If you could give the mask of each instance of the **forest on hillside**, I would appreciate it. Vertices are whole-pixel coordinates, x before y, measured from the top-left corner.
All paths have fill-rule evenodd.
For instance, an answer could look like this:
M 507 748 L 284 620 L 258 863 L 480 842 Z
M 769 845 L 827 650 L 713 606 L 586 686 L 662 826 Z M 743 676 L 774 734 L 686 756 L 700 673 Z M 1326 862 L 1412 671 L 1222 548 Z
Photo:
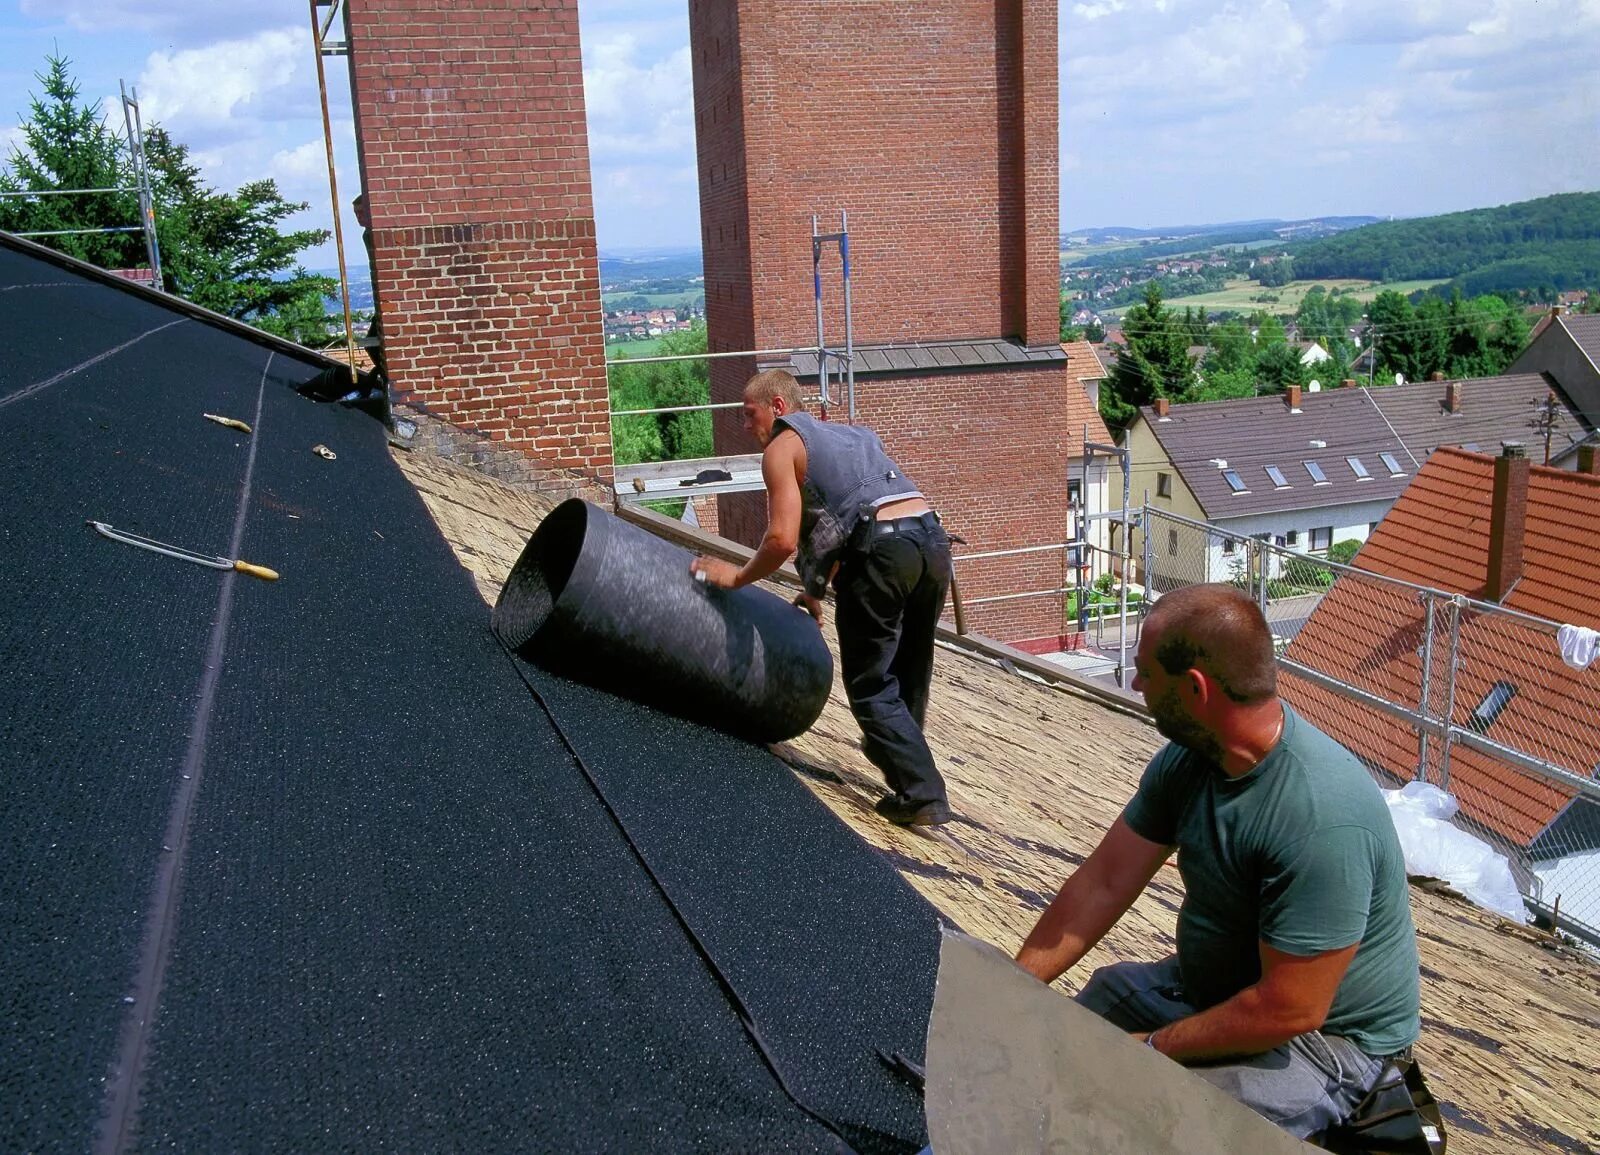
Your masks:
M 1297 279 L 1354 278 L 1387 282 L 1446 278 L 1465 295 L 1544 288 L 1571 289 L 1600 285 L 1600 193 L 1571 193 L 1492 208 L 1466 211 L 1413 220 L 1385 222 L 1289 246 Z

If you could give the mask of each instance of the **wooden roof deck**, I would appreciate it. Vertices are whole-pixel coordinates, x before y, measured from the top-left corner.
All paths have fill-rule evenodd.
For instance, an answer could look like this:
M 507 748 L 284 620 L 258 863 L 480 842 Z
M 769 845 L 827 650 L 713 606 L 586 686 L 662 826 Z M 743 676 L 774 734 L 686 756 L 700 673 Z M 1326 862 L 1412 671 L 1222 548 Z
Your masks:
M 839 687 L 810 733 L 775 749 L 833 812 L 885 855 L 924 896 L 964 930 L 1013 952 L 1061 881 L 1082 860 L 1117 814 L 1161 739 L 1146 723 L 953 650 L 940 650 L 926 729 L 949 785 L 958 820 L 932 834 L 889 827 L 870 808 L 883 791 L 877 771 L 859 753 L 859 734 Z M 1436 1095 L 1447 1105 L 1453 1152 L 1461 1155 L 1600 1150 L 1600 966 L 1589 956 L 1423 886 L 1412 886 L 1413 908 L 1420 938 L 1424 1028 L 1418 1051 Z M 491 605 L 503 579 L 552 501 L 434 459 L 398 452 L 397 459 Z M 1126 958 L 1151 959 L 1171 950 L 1182 882 L 1170 864 L 1120 925 L 1059 985 L 1073 991 L 1095 965 Z

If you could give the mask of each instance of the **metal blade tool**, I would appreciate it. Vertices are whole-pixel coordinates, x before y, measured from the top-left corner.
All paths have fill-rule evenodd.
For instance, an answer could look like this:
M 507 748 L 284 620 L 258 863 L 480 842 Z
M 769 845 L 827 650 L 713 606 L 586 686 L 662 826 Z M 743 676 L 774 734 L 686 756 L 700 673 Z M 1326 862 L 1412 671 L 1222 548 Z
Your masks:
M 202 554 L 114 528 L 110 524 L 90 519 L 86 523 L 102 536 L 114 541 L 144 549 L 162 555 L 216 569 L 234 571 L 268 581 L 277 581 L 280 575 L 277 571 L 241 560 Z

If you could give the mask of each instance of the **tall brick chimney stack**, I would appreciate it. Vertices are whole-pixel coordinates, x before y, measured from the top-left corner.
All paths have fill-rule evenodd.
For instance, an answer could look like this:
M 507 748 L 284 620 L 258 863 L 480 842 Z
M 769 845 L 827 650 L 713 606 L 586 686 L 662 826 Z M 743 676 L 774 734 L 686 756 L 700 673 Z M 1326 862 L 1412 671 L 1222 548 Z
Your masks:
M 1069 459 L 1082 453 L 1083 419 L 1068 416 L 1069 379 L 1059 341 L 1058 3 L 1054 0 L 789 0 L 781 5 L 689 0 L 709 339 L 712 351 L 801 348 L 817 343 L 810 221 L 833 233 L 848 212 L 858 421 L 873 428 L 973 552 L 1061 543 L 1068 520 Z M 1043 551 L 973 563 L 962 570 L 962 592 L 968 600 L 1059 587 L 1060 555 Z M 976 630 L 1009 642 L 1061 634 L 1061 598 L 1027 597 L 977 604 L 967 612 Z M 828 344 L 842 347 L 844 332 L 839 255 L 829 244 L 822 263 L 823 311 Z M 721 532 L 751 543 L 765 521 L 763 504 L 735 494 L 718 507 Z M 712 400 L 735 401 L 756 359 L 730 358 L 712 363 Z M 754 449 L 730 412 L 714 421 L 719 454 Z M 816 391 L 814 358 L 793 360 L 809 396 Z M 848 412 L 835 382 L 834 421 Z
M 1291 413 L 1301 412 L 1302 388 L 1297 384 L 1290 384 L 1285 391 L 1285 399 L 1287 407 Z
M 1576 471 L 1581 473 L 1588 474 L 1600 474 L 1600 454 L 1597 454 L 1597 447 L 1595 443 L 1589 442 L 1578 447 Z
M 1531 467 L 1524 446 L 1515 442 L 1504 442 L 1501 454 L 1494 463 L 1490 533 L 1485 597 L 1490 601 L 1501 602 L 1522 574 L 1524 540 L 1530 471 Z
M 1165 397 L 1158 397 L 1153 402 L 1153 409 L 1158 419 L 1163 420 L 1168 419 L 1170 412 L 1170 400 Z
M 345 7 L 358 152 L 373 229 L 376 296 L 382 312 L 385 351 L 397 400 L 414 404 L 446 423 L 443 431 L 464 431 L 462 448 L 480 450 L 483 439 L 527 454 L 531 474 L 559 489 L 608 482 L 613 461 L 576 5 L 570 2 L 538 5 L 491 0 L 349 0 Z
M 1462 394 L 1462 382 L 1449 382 L 1446 387 L 1443 401 L 1446 412 L 1453 414 L 1460 413 L 1463 405 Z

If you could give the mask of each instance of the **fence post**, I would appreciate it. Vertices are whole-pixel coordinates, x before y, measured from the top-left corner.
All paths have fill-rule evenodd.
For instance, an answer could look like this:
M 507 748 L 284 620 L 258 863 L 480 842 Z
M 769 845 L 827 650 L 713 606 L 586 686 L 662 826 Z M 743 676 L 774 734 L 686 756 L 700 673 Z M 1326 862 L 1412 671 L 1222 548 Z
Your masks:
M 1418 709 L 1424 716 L 1431 717 L 1431 686 L 1434 633 L 1434 597 L 1429 591 L 1417 595 L 1423 606 L 1425 621 L 1425 633 L 1423 642 L 1421 682 Z M 1427 782 L 1427 774 L 1430 736 L 1425 728 L 1418 727 L 1418 762 L 1416 780 Z
M 1446 706 L 1443 719 L 1444 727 L 1440 788 L 1448 792 L 1449 788 L 1450 764 L 1453 741 L 1453 727 L 1454 707 L 1460 660 L 1460 632 L 1462 599 L 1457 595 L 1451 597 L 1446 606 L 1450 629 Z
M 1154 594 L 1154 584 L 1152 574 L 1151 521 L 1151 508 L 1148 502 L 1148 492 L 1146 492 L 1140 518 L 1140 525 L 1142 533 L 1142 556 L 1143 572 L 1142 579 L 1145 590 L 1145 601 L 1147 607 Z M 1124 524 L 1123 531 L 1124 536 L 1131 534 L 1131 525 Z
M 1266 617 L 1268 606 L 1268 590 L 1271 559 L 1266 543 L 1254 538 L 1249 538 L 1258 566 L 1258 602 L 1263 618 Z

